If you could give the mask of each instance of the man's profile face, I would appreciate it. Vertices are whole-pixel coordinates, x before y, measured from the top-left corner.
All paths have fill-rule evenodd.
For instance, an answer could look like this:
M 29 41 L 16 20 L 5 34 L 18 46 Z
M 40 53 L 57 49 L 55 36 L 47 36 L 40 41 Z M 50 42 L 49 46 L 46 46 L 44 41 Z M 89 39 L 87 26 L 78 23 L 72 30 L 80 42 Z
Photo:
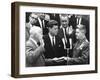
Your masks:
M 68 23 L 69 25 L 69 21 L 68 17 L 62 17 L 61 19 L 61 23 L 64 28 L 67 27 Z
M 56 36 L 58 32 L 58 26 L 57 25 L 53 25 L 53 27 L 51 28 L 49 28 L 49 32 L 50 32 L 52 36 Z
M 31 14 L 29 18 L 30 23 L 33 24 L 37 22 L 37 15 L 33 14 Z
M 42 13 L 40 14 L 39 15 L 40 19 L 44 20 L 45 16 L 46 15 Z
M 84 35 L 80 29 L 76 29 L 76 34 L 75 32 L 76 38 L 77 39 L 82 39 Z
M 42 30 L 41 30 L 37 32 L 35 36 L 36 36 L 37 40 L 38 43 L 42 38 L 43 37 Z

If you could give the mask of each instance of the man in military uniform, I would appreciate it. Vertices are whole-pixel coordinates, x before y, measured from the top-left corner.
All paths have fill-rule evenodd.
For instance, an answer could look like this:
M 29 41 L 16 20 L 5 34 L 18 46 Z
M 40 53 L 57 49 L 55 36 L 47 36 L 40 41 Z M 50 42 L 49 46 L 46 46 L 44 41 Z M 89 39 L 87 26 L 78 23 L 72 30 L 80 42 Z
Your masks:
M 72 65 L 85 64 L 89 64 L 89 43 L 85 35 L 86 34 L 86 30 L 85 26 L 80 24 L 81 25 L 77 25 L 75 36 L 76 34 L 76 37 L 77 41 L 74 46 L 73 51 L 73 55 L 70 59 L 70 57 L 65 57 L 63 58 L 67 61 L 67 65 Z

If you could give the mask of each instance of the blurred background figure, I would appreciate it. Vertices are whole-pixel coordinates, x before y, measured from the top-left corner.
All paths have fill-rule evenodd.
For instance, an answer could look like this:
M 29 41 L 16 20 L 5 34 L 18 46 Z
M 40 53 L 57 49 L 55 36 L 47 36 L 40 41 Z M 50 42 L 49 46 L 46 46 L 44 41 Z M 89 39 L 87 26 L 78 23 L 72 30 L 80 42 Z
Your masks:
M 41 27 L 39 28 L 44 28 L 45 26 L 44 20 L 45 18 L 45 14 L 43 13 L 38 13 L 38 19 L 37 26 Z
M 60 15 L 56 13 L 49 13 L 50 19 L 52 20 L 56 20 L 58 23 L 58 29 L 59 29 L 61 24 L 60 21 Z
M 77 23 L 77 22 L 76 18 L 77 19 L 75 15 L 73 13 L 71 16 L 70 14 L 69 22 L 69 26 L 72 26 L 75 31 Z
M 50 15 L 49 15 L 45 13 L 45 19 L 46 21 L 50 21 Z
M 40 26 L 38 27 L 42 28 L 43 32 L 43 35 L 49 34 L 48 33 L 47 23 L 50 19 L 49 15 L 48 15 L 45 13 L 38 13 L 38 20 L 36 24 L 36 26 Z
M 25 14 L 29 14 L 28 21 L 25 25 L 25 29 L 26 33 L 25 36 L 26 42 L 29 38 L 30 34 L 30 32 L 29 32 L 32 27 L 35 26 L 36 22 L 37 24 L 37 18 L 38 16 L 34 13 L 27 13 Z M 27 18 L 26 17 L 26 19 L 27 19 Z
M 41 66 L 45 66 L 45 60 L 43 52 L 45 51 L 44 48 L 44 43 L 42 37 L 43 37 L 42 33 L 42 29 L 39 27 L 32 27 L 30 30 L 30 36 L 27 42 L 26 43 L 26 50 L 25 48 L 26 52 L 25 50 L 26 58 L 26 67 L 30 67 Z
M 80 25 L 81 24 L 86 26 L 86 33 L 87 31 L 86 36 L 88 40 L 90 40 L 89 35 L 90 34 L 89 31 L 90 27 L 89 29 L 90 26 L 89 23 L 90 25 L 89 20 L 89 15 L 76 15 L 77 21 L 77 25 Z

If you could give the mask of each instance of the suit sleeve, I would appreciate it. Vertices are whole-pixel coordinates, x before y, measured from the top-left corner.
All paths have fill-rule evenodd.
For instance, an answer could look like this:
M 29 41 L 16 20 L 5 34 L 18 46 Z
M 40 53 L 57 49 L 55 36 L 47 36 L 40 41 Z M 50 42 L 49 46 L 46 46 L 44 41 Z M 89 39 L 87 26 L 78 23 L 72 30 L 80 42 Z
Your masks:
M 35 63 L 37 59 L 38 59 L 42 52 L 41 49 L 41 47 L 36 48 L 35 46 L 32 46 L 32 44 L 28 42 L 26 44 L 26 60 L 30 63 Z
M 68 63 L 69 65 L 74 64 L 88 64 L 89 62 L 89 46 L 85 47 L 84 47 L 81 52 L 81 56 L 76 58 L 72 58 L 68 60 Z

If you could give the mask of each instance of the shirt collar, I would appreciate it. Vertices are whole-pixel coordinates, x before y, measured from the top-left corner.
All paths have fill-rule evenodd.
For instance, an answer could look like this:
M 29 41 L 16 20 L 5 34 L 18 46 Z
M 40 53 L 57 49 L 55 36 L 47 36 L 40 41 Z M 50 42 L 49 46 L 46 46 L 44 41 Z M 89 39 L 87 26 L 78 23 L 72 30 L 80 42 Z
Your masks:
M 54 37 L 55 39 L 55 36 L 53 36 L 49 33 L 49 37 L 52 39 Z
M 37 42 L 35 42 L 37 41 L 32 38 L 30 38 L 31 42 L 32 40 L 36 46 L 38 46 Z
M 52 40 L 53 36 L 49 33 L 48 32 L 50 39 L 50 40 L 52 44 Z M 54 44 L 55 42 L 55 35 L 54 37 Z

